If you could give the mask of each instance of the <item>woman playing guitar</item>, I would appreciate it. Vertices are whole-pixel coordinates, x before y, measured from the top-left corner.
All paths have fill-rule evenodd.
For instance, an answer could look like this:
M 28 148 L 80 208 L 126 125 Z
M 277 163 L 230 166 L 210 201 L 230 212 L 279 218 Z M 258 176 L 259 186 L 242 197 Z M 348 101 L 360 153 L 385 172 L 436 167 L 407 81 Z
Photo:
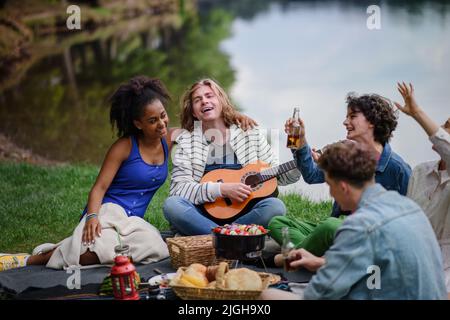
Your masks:
M 205 175 L 215 170 L 224 169 L 238 170 L 260 161 L 267 164 L 261 166 L 278 166 L 278 160 L 267 141 L 265 135 L 257 129 L 245 131 L 236 126 L 234 118 L 236 112 L 224 90 L 215 81 L 208 79 L 204 79 L 192 85 L 184 94 L 181 118 L 181 125 L 184 130 L 176 140 L 177 146 L 173 159 L 173 169 L 170 190 L 170 196 L 165 202 L 163 209 L 165 217 L 176 230 L 185 235 L 209 234 L 214 227 L 221 224 L 233 222 L 244 224 L 258 224 L 266 227 L 272 217 L 286 214 L 286 208 L 282 201 L 273 197 L 268 197 L 247 201 L 258 188 L 262 188 L 262 182 L 250 183 L 239 175 L 235 182 L 227 182 L 230 174 L 224 174 L 222 179 L 213 179 L 209 181 L 201 181 Z M 250 202 L 245 209 L 234 215 L 229 215 L 225 220 L 208 214 L 203 204 L 214 203 L 219 199 L 231 206 L 239 203 Z M 299 180 L 300 174 L 296 168 L 290 168 L 286 173 L 273 175 L 281 185 L 293 183 Z

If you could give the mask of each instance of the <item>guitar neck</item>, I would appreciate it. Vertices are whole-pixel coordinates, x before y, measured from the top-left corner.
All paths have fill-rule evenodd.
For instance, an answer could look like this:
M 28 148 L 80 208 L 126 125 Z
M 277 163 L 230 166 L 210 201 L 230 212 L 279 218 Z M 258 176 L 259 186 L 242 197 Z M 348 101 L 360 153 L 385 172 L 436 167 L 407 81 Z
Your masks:
M 290 161 L 282 164 L 268 169 L 262 170 L 260 173 L 261 178 L 261 182 L 267 181 L 273 178 L 292 170 L 296 168 L 296 160 L 292 160 Z

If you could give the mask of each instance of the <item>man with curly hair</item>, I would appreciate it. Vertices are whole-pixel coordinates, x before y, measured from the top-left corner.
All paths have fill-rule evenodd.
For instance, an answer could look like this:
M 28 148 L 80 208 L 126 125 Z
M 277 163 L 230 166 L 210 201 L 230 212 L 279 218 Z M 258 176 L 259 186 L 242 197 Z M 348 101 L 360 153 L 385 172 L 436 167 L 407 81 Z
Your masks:
M 303 267 L 316 273 L 305 289 L 291 286 L 298 295 L 275 289 L 264 290 L 261 298 L 266 299 L 396 299 L 413 300 L 424 299 L 431 300 L 447 298 L 442 261 L 438 244 L 431 225 L 421 208 L 412 200 L 394 191 L 388 191 L 379 184 L 375 183 L 374 174 L 377 163 L 376 154 L 366 146 L 359 143 L 346 143 L 340 142 L 327 147 L 319 161 L 320 168 L 324 171 L 325 179 L 330 188 L 330 192 L 342 209 L 353 212 L 343 223 L 338 230 L 333 244 L 323 257 L 316 256 L 304 249 L 292 250 L 288 256 L 291 268 Z
M 381 184 L 385 189 L 397 191 L 402 195 L 406 195 L 411 170 L 410 166 L 398 155 L 392 151 L 389 141 L 397 125 L 397 116 L 392 105 L 389 100 L 379 95 L 373 94 L 357 95 L 351 92 L 347 97 L 347 115 L 343 123 L 347 130 L 347 139 L 358 142 L 374 151 L 377 156 L 377 165 L 375 175 L 376 182 Z M 321 257 L 333 242 L 336 231 L 342 223 L 341 215 L 347 215 L 351 213 L 343 211 L 335 201 L 330 217 L 318 223 L 302 221 L 284 216 L 274 217 L 269 224 L 271 235 L 279 244 L 282 240 L 282 228 L 288 227 L 290 236 L 296 248 L 303 248 Z M 293 152 L 299 169 L 305 181 L 309 184 L 325 183 L 325 172 L 316 165 L 318 154 L 310 148 L 306 141 L 303 121 L 301 122 L 303 137 L 299 149 Z M 289 119 L 284 126 L 288 133 L 293 120 Z M 281 265 L 281 255 L 277 255 L 274 261 L 276 265 Z M 273 263 L 270 257 L 268 262 Z

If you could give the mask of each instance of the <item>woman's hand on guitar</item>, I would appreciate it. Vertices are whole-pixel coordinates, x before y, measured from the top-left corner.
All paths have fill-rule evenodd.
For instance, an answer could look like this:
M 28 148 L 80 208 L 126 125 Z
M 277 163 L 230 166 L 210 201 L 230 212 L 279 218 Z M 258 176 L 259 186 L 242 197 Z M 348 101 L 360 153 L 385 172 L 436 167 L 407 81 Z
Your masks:
M 236 201 L 241 202 L 245 201 L 251 193 L 252 191 L 251 187 L 242 183 L 222 183 L 220 186 L 221 193 L 223 198 L 229 198 Z

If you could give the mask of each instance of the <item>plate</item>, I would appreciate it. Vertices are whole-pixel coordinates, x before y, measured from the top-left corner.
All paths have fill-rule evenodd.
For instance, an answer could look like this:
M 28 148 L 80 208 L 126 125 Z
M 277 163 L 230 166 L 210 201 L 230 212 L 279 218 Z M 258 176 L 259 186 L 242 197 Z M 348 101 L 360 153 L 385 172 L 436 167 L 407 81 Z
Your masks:
M 148 282 L 150 286 L 159 286 L 161 283 L 163 279 L 163 275 L 158 275 L 149 279 Z M 173 279 L 176 274 L 177 273 L 169 273 L 165 275 L 168 281 L 169 280 Z

